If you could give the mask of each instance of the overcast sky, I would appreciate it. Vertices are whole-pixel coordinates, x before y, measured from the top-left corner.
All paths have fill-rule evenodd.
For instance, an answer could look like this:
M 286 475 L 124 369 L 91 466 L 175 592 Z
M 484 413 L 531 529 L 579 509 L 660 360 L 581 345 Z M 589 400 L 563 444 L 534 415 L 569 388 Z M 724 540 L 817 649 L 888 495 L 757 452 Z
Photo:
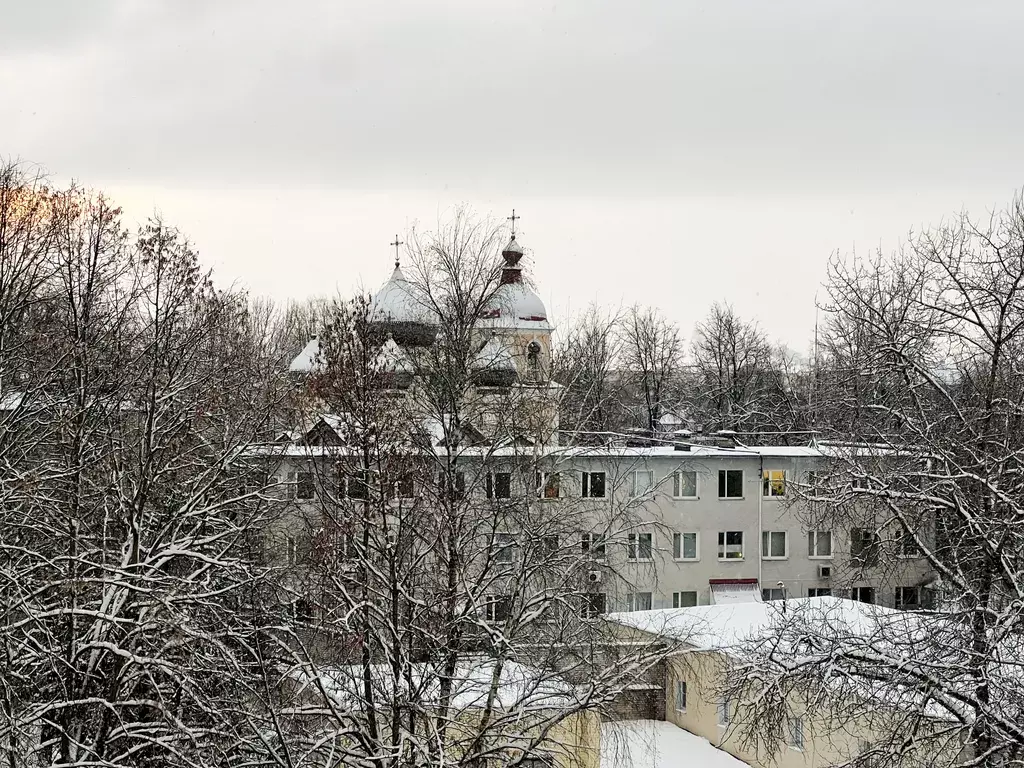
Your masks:
M 414 224 L 427 230 L 459 202 L 501 219 L 515 206 L 541 294 L 556 319 L 595 300 L 614 305 L 641 302 L 659 306 L 689 334 L 713 301 L 725 299 L 796 349 L 805 349 L 814 323 L 814 297 L 830 253 L 894 248 L 905 234 L 964 207 L 979 212 L 1004 204 L 1024 181 L 1024 71 L 1019 54 L 1024 2 L 708 0 L 514 2 L 510 0 L 308 1 L 0 0 L 0 154 L 42 164 L 60 179 L 73 177 L 109 192 L 136 219 L 157 210 L 188 234 L 219 278 L 280 299 L 379 286 L 390 270 L 389 240 Z

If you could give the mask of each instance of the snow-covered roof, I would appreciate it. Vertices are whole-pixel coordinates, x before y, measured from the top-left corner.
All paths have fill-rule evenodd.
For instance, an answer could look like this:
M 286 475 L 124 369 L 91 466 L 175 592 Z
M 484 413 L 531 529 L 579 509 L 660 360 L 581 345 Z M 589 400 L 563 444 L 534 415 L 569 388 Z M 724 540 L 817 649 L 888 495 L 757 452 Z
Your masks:
M 318 359 L 320 350 L 320 343 L 318 337 L 313 337 L 303 348 L 298 355 L 294 358 L 289 366 L 289 372 L 309 373 L 318 367 L 320 363 Z
M 600 768 L 680 768 L 684 766 L 698 768 L 747 768 L 747 764 L 726 752 L 717 748 L 707 740 L 665 721 L 645 720 L 604 722 L 601 727 Z
M 429 310 L 415 285 L 406 279 L 399 266 L 397 266 L 388 280 L 378 291 L 372 299 L 372 316 L 375 320 L 383 322 L 388 321 L 399 323 L 415 323 L 435 326 L 437 320 Z
M 396 373 L 414 373 L 414 367 L 408 356 L 394 340 L 393 338 L 389 337 L 380 350 L 380 358 L 385 370 Z
M 678 462 L 726 458 L 756 460 L 760 457 L 769 458 L 822 458 L 822 454 L 811 448 L 801 449 L 797 454 L 792 447 L 774 447 L 770 446 L 737 448 L 733 449 L 716 446 L 694 445 L 687 451 L 678 450 L 670 446 L 652 446 L 635 447 L 546 445 L 531 451 L 531 455 L 542 456 L 557 460 L 619 459 L 632 461 L 667 460 Z M 488 446 L 467 451 L 462 455 L 469 457 L 474 455 L 473 450 L 482 455 L 498 457 L 507 456 L 519 456 L 522 452 L 512 447 L 506 448 Z M 284 454 L 293 456 L 310 455 L 309 447 L 298 445 L 284 449 Z M 274 451 L 281 450 L 279 445 Z
M 548 319 L 546 309 L 540 297 L 530 288 L 522 282 L 514 282 L 500 285 L 486 305 L 478 324 L 482 328 L 499 328 L 530 329 L 538 331 L 551 331 L 552 327 Z
M 861 602 L 832 597 L 811 597 L 762 602 L 755 601 L 680 608 L 607 614 L 606 620 L 685 643 L 690 646 L 704 650 L 741 651 L 746 643 L 766 637 L 796 616 L 826 634 L 868 636 L 877 630 L 881 623 L 905 619 L 912 614 Z
M 511 660 L 504 660 L 501 666 L 500 675 L 495 691 L 495 706 L 506 710 L 523 709 L 540 710 L 573 706 L 576 701 L 576 690 L 560 677 Z M 496 664 L 494 659 L 482 657 L 465 657 L 459 662 L 452 679 L 452 706 L 457 709 L 475 708 L 485 705 L 493 683 Z M 303 687 L 322 685 L 325 692 L 339 703 L 349 705 L 363 701 L 364 670 L 361 665 L 320 668 L 316 676 L 297 671 L 293 674 Z M 412 664 L 409 673 L 416 698 L 423 703 L 432 703 L 439 694 L 441 671 L 434 663 Z M 370 666 L 373 693 L 385 700 L 396 696 L 392 665 L 380 664 Z M 401 689 L 408 684 L 405 679 L 397 683 Z M 400 690 L 397 696 L 409 695 Z
M 515 364 L 510 350 L 507 344 L 501 342 L 497 336 L 492 335 L 475 356 L 473 362 L 473 368 L 479 370 L 489 369 L 494 370 L 515 370 Z

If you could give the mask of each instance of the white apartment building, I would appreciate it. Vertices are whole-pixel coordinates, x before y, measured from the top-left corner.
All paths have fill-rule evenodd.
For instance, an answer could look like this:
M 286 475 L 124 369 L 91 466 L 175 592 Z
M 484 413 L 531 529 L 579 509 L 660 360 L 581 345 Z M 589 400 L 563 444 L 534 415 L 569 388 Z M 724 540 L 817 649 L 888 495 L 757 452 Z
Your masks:
M 547 380 L 552 328 L 541 300 L 524 282 L 519 262 L 524 253 L 514 236 L 504 250 L 500 287 L 480 319 L 479 367 L 477 446 L 460 452 L 459 492 L 496 500 L 518 500 L 572 510 L 576 530 L 562 529 L 550 544 L 586 557 L 584 611 L 595 613 L 830 595 L 910 609 L 925 603 L 930 576 L 925 561 L 894 534 L 890 542 L 879 519 L 862 521 L 858 526 L 815 520 L 814 509 L 804 502 L 829 459 L 828 449 L 815 447 L 743 446 L 730 439 L 703 440 L 681 433 L 659 445 L 586 447 L 559 444 L 557 409 L 551 404 L 559 386 Z M 411 357 L 434 342 L 440 326 L 396 262 L 395 272 L 373 298 L 374 318 L 387 338 L 380 353 L 395 370 L 395 396 L 416 390 Z M 345 444 L 338 417 L 325 416 L 274 450 L 283 457 L 277 476 L 299 503 L 313 502 L 316 490 L 309 462 L 316 462 L 326 446 Z M 518 402 L 534 403 L 532 424 L 542 423 L 547 431 L 542 438 L 498 445 L 486 437 L 501 416 L 503 392 L 519 391 Z M 292 363 L 291 370 L 300 373 L 315 370 L 319 343 L 314 339 Z M 422 494 L 430 473 L 402 482 L 395 495 L 410 499 Z M 497 534 L 512 548 L 525 532 L 513 526 Z M 424 427 L 435 451 L 442 451 L 443 437 L 428 424 Z

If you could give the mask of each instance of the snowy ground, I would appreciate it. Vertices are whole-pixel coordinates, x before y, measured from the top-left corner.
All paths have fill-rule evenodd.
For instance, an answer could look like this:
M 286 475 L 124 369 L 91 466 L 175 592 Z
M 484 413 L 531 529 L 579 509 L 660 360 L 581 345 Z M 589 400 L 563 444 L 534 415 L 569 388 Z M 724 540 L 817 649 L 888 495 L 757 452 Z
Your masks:
M 601 737 L 601 768 L 688 768 L 692 767 L 709 768 L 747 768 L 747 764 L 713 746 L 710 742 L 668 722 L 648 720 L 627 721 L 603 723 Z

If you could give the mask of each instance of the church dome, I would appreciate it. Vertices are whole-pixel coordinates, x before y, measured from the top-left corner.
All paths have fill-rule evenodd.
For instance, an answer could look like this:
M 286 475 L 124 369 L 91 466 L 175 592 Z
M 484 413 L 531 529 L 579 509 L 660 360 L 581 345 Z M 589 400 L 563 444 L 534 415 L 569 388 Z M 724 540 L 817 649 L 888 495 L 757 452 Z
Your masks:
M 396 266 L 390 278 L 373 297 L 371 305 L 371 324 L 390 334 L 396 343 L 417 346 L 427 345 L 433 342 L 437 332 L 437 322 L 425 304 L 416 287 L 406 279 L 399 266 Z
M 523 283 L 508 283 L 499 286 L 494 295 L 487 304 L 484 314 L 484 325 L 505 328 L 528 328 L 541 329 L 550 327 L 545 306 L 539 296 L 531 289 Z
M 537 294 L 523 281 L 520 261 L 525 253 L 513 234 L 510 241 L 501 252 L 504 262 L 501 272 L 500 283 L 494 294 L 485 307 L 481 317 L 484 327 L 551 330 L 545 306 Z

